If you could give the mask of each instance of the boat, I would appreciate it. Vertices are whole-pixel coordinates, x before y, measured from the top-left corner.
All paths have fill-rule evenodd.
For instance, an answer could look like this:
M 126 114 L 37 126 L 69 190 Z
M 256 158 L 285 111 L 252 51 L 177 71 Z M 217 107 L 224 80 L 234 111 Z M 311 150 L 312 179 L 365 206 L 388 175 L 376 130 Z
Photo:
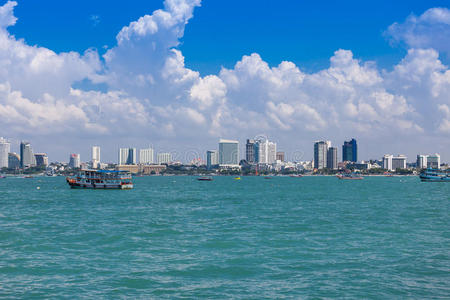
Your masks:
M 386 177 L 393 177 L 393 174 L 389 172 L 385 172 L 382 174 Z
M 300 178 L 304 176 L 300 174 L 294 174 L 289 176 L 289 177 L 296 178 Z
M 446 171 L 439 170 L 433 169 L 428 169 L 424 171 L 419 176 L 422 182 L 450 182 L 450 172 Z
M 265 176 L 264 179 L 271 179 L 273 178 L 269 176 Z
M 241 177 L 235 177 L 234 180 L 241 180 Z
M 131 173 L 128 171 L 102 170 L 80 170 L 77 175 L 71 177 L 67 177 L 66 180 L 71 188 L 98 189 L 132 189 L 133 187 Z
M 341 174 L 337 175 L 338 178 L 342 180 L 361 180 L 364 178 L 358 173 L 344 173 L 346 174 Z
M 211 176 L 201 176 L 203 177 L 198 177 L 197 180 L 200 181 L 211 181 L 213 180 Z

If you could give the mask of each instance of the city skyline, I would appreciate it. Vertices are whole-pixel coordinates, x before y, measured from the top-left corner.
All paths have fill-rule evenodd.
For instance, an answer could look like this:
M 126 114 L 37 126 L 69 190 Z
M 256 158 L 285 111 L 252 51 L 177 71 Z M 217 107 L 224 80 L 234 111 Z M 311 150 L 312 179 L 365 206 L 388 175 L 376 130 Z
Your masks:
M 289 22 L 297 22 L 297 14 L 318 14 L 314 4 L 289 3 L 289 8 L 271 6 L 252 12 L 250 3 L 242 4 L 243 12 L 230 9 L 236 2 L 229 3 L 228 11 L 212 1 L 184 0 L 176 2 L 167 0 L 146 5 L 140 4 L 112 24 L 107 17 L 108 8 L 95 13 L 106 17 L 84 29 L 83 48 L 58 43 L 59 38 L 37 33 L 49 24 L 30 24 L 39 13 L 49 8 L 43 4 L 30 10 L 31 2 L 0 1 L 0 34 L 5 42 L 0 57 L 5 63 L 0 79 L 0 134 L 9 138 L 13 152 L 18 152 L 17 145 L 21 140 L 31 141 L 34 151 L 47 153 L 51 160 L 66 161 L 68 153 L 80 153 L 82 157 L 89 157 L 92 144 L 102 146 L 102 161 L 115 161 L 116 149 L 123 147 L 143 148 L 151 142 L 164 152 L 196 151 L 203 154 L 214 147 L 217 138 L 232 138 L 240 141 L 239 152 L 244 153 L 245 139 L 262 133 L 275 138 L 279 148 L 287 153 L 302 152 L 305 161 L 313 156 L 310 145 L 312 141 L 332 138 L 332 144 L 337 145 L 351 137 L 357 137 L 359 160 L 378 158 L 387 153 L 403 154 L 412 159 L 419 153 L 440 153 L 444 159 L 450 156 L 450 86 L 449 75 L 450 12 L 444 1 L 430 1 L 425 4 L 415 0 L 401 6 L 382 0 L 367 24 L 361 16 L 366 15 L 369 7 L 345 4 L 337 8 L 336 15 L 346 13 L 346 8 L 351 7 L 350 16 L 366 25 L 359 27 L 361 36 L 350 39 L 354 27 L 325 14 L 315 16 L 314 21 L 305 17 L 298 26 L 288 26 Z M 224 49 L 213 59 L 207 55 L 206 40 L 213 48 L 223 42 L 219 33 L 217 43 L 207 38 L 208 34 L 198 28 L 212 28 L 215 9 L 223 9 L 223 17 L 237 20 L 230 29 L 242 28 L 243 34 L 235 36 L 236 46 L 246 40 L 247 46 L 239 49 L 231 56 Z M 255 34 L 245 31 L 259 22 L 261 15 L 289 28 L 274 27 L 271 34 L 264 35 L 264 42 Z M 308 50 L 294 51 L 288 46 L 311 45 L 319 36 L 325 40 Z M 272 52 L 274 42 L 288 31 L 290 43 L 282 43 Z M 64 5 L 50 8 L 56 16 L 48 22 L 61 20 L 58 15 L 67 9 Z M 319 22 L 324 31 L 341 30 L 322 37 L 314 22 Z M 105 36 L 105 44 L 97 45 L 96 35 Z M 77 29 L 79 19 L 74 19 L 73 31 Z M 246 15 L 247 24 L 238 17 Z M 74 14 L 82 18 L 82 9 Z M 376 43 L 370 50 L 366 43 Z M 389 5 L 396 5 L 396 10 L 388 9 Z M 74 11 L 86 4 L 80 2 Z M 195 57 L 195 47 L 201 55 Z M 319 58 L 310 53 L 321 53 Z M 85 16 L 88 21 L 93 12 Z

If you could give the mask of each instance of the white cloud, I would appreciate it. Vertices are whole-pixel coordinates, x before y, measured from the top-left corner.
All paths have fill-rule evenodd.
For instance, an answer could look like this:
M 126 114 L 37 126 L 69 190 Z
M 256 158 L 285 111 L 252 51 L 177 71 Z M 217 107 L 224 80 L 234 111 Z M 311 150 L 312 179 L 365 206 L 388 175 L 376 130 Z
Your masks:
M 16 2 L 8 2 L 0 8 L 0 124 L 7 132 L 19 136 L 26 133 L 58 136 L 69 133 L 78 137 L 90 136 L 99 139 L 125 139 L 131 143 L 145 139 L 175 143 L 182 149 L 185 142 L 197 145 L 222 137 L 245 138 L 264 133 L 274 139 L 309 147 L 311 142 L 318 138 L 335 138 L 339 140 L 353 136 L 362 136 L 372 146 L 386 145 L 388 139 L 407 144 L 412 138 L 435 136 L 449 149 L 450 145 L 448 134 L 450 130 L 450 69 L 439 60 L 439 51 L 431 49 L 410 49 L 405 57 L 390 71 L 379 70 L 373 62 L 364 62 L 355 58 L 351 50 L 338 49 L 330 59 L 330 67 L 313 73 L 305 73 L 292 62 L 284 61 L 272 67 L 257 53 L 246 55 L 231 69 L 223 68 L 219 74 L 202 76 L 194 70 L 186 68 L 183 55 L 177 47 L 195 7 L 200 6 L 200 0 L 166 0 L 162 9 L 145 16 L 123 28 L 117 35 L 117 45 L 107 51 L 102 60 L 95 50 L 88 50 L 82 55 L 75 52 L 58 54 L 46 48 L 30 46 L 10 35 L 6 28 L 16 23 L 13 11 Z M 82 80 L 106 84 L 107 91 L 84 91 L 73 87 L 75 83 Z M 420 17 L 421 22 L 446 23 L 445 10 L 435 10 Z
M 406 19 L 404 23 L 393 23 L 388 29 L 385 34 L 390 38 L 392 43 L 404 43 L 411 48 L 433 48 L 439 51 L 450 53 L 450 10 L 442 7 L 438 7 L 429 9 L 419 16 L 411 15 Z

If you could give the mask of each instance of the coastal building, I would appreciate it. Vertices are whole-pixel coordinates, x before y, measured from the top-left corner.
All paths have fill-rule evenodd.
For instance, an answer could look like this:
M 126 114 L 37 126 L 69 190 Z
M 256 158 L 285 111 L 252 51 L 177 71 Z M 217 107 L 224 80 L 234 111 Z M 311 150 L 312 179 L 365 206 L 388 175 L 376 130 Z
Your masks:
M 342 147 L 342 161 L 346 161 L 357 162 L 357 141 L 354 139 L 349 140 L 351 141 L 344 141 L 344 145 Z
M 7 140 L 1 137 L 0 138 L 0 169 L 3 168 L 8 168 L 8 155 L 10 152 L 10 143 L 6 141 Z
M 80 168 L 81 165 L 80 154 L 71 154 L 70 156 L 69 163 L 69 167 L 74 169 L 76 168 Z
M 285 160 L 285 153 L 283 152 L 277 152 L 276 155 L 276 160 L 279 161 L 284 162 Z
M 136 148 L 120 148 L 119 151 L 119 165 L 135 165 L 136 163 L 137 153 Z
M 416 167 L 422 169 L 427 168 L 427 163 L 428 155 L 424 155 L 418 154 L 420 155 L 417 155 Z
M 223 167 L 239 167 L 239 142 L 235 140 L 220 139 L 219 142 L 219 165 Z
M 429 168 L 436 169 L 440 169 L 440 155 L 436 153 L 437 154 L 430 155 L 428 156 L 427 161 L 427 167 Z
M 141 174 L 146 175 L 159 174 L 167 168 L 165 165 L 144 165 L 140 164 L 138 165 L 118 165 L 114 168 L 119 171 L 128 171 L 132 173 L 133 174 Z
M 251 164 L 256 162 L 255 155 L 255 140 L 253 139 L 247 139 L 246 146 L 246 161 Z
M 406 156 L 402 155 L 400 155 L 396 157 L 392 157 L 392 170 L 402 169 L 406 169 Z
M 259 164 L 272 164 L 277 161 L 276 160 L 276 152 L 277 154 L 276 148 L 277 144 L 268 140 L 260 140 L 255 143 L 255 154 L 256 162 Z
M 21 142 L 20 147 L 20 167 L 23 168 L 28 168 L 33 167 L 36 165 L 35 158 L 33 151 L 29 142 Z
M 316 141 L 314 144 L 314 168 L 317 169 L 323 169 L 327 167 L 327 157 L 328 147 L 332 146 L 330 141 Z
M 217 150 L 208 150 L 207 153 L 207 169 L 210 170 L 215 166 L 217 166 L 219 163 L 219 154 Z
M 157 156 L 157 162 L 159 165 L 164 164 L 168 164 L 172 162 L 172 157 L 171 153 L 158 153 Z
M 101 154 L 100 152 L 101 150 L 99 146 L 93 146 L 92 149 L 92 168 L 96 169 L 100 167 L 101 160 L 100 155 Z
M 154 162 L 154 152 L 153 148 L 150 147 L 146 149 L 140 149 L 139 156 L 139 163 L 142 164 L 147 164 L 145 165 L 153 164 Z
M 338 159 L 337 148 L 335 147 L 329 147 L 327 151 L 327 168 L 329 169 L 333 169 L 333 170 L 337 169 L 338 165 Z
M 20 168 L 20 157 L 17 153 L 11 152 L 9 153 L 8 154 L 8 168 L 12 169 L 16 169 Z
M 391 171 L 395 170 L 392 167 L 392 163 L 393 155 L 389 155 L 388 154 L 384 155 L 382 160 L 383 162 L 383 169 L 389 170 Z
M 48 157 L 46 153 L 36 153 L 35 155 L 34 153 L 36 164 L 36 166 L 41 167 L 47 167 L 48 165 Z

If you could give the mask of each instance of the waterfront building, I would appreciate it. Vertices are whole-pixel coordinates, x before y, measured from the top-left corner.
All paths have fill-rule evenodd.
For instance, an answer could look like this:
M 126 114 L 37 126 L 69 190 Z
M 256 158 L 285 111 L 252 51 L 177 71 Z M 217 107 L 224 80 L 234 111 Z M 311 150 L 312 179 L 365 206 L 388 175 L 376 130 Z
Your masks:
M 402 155 L 400 155 L 396 157 L 392 157 L 392 170 L 402 169 L 406 169 L 406 156 Z
M 431 155 L 429 155 L 427 159 L 427 167 L 429 168 L 436 169 L 440 169 L 440 155 L 436 153 L 437 154 Z
M 139 163 L 147 165 L 155 163 L 154 162 L 154 152 L 153 148 L 150 147 L 146 149 L 140 149 L 139 156 Z
M 323 169 L 327 167 L 327 157 L 328 147 L 332 145 L 330 141 L 316 141 L 314 144 L 314 168 L 317 169 Z
M 393 171 L 394 169 L 392 167 L 392 163 L 393 155 L 391 155 L 385 154 L 387 155 L 384 155 L 382 160 L 383 162 L 383 168 L 388 170 Z
M 217 150 L 208 150 L 207 153 L 207 169 L 210 170 L 215 166 L 217 166 L 219 163 L 219 154 Z
M 100 153 L 101 150 L 99 146 L 93 146 L 92 149 L 92 168 L 96 169 L 99 168 L 101 162 Z
M 224 167 L 239 167 L 239 142 L 235 140 L 231 140 L 221 139 L 219 141 L 219 165 L 223 166 Z
M 422 169 L 427 168 L 427 165 L 428 155 L 419 155 L 421 154 L 417 155 L 416 167 Z
M 0 169 L 4 168 L 8 168 L 8 155 L 10 152 L 10 143 L 6 141 L 7 140 L 1 137 L 0 138 Z
M 16 169 L 20 168 L 20 157 L 17 153 L 11 152 L 9 153 L 8 154 L 8 168 L 12 169 Z
M 329 169 L 333 169 L 333 170 L 337 169 L 338 165 L 338 159 L 337 148 L 335 147 L 329 147 L 327 151 L 327 168 Z
M 48 157 L 46 153 L 36 153 L 35 155 L 34 153 L 36 164 L 36 166 L 40 166 L 47 167 L 48 165 Z
M 255 140 L 253 139 L 247 139 L 246 146 L 246 161 L 251 164 L 256 162 L 255 153 Z
M 76 168 L 80 168 L 81 165 L 80 154 L 71 154 L 70 157 L 69 163 L 69 167 L 74 169 Z
M 120 148 L 119 151 L 119 165 L 135 165 L 136 163 L 136 159 L 137 153 L 136 148 Z
M 255 143 L 255 159 L 258 164 L 272 164 L 277 161 L 276 160 L 276 152 L 277 154 L 276 148 L 277 144 L 266 139 L 264 140 L 260 140 Z
M 159 165 L 164 164 L 168 164 L 172 162 L 172 157 L 171 153 L 158 153 L 157 156 L 157 162 Z
M 279 161 L 284 162 L 285 160 L 285 153 L 283 152 L 277 152 L 276 155 L 276 160 Z
M 33 167 L 36 165 L 35 158 L 31 146 L 29 142 L 21 142 L 20 147 L 20 167 L 22 168 L 26 168 Z
M 349 140 L 351 141 L 344 141 L 344 145 L 342 147 L 342 161 L 346 161 L 357 162 L 357 141 L 354 139 Z

